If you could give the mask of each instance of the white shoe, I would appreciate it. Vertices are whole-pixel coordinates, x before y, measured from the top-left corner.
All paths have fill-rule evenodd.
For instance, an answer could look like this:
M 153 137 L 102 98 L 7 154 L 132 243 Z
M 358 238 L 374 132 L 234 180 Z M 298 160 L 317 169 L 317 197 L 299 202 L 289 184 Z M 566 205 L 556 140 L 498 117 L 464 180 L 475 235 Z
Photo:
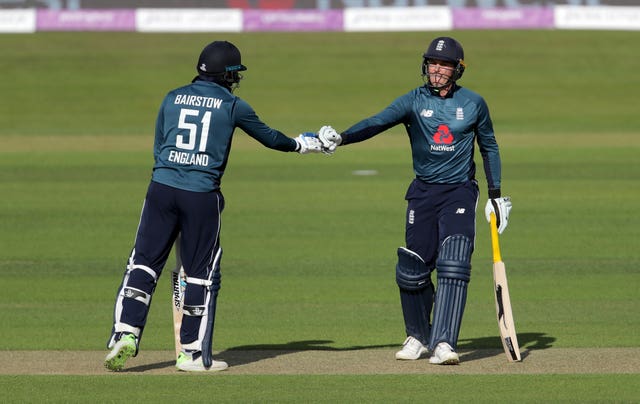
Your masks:
M 448 343 L 444 342 L 440 342 L 436 347 L 434 351 L 433 356 L 428 361 L 432 364 L 443 365 L 455 365 L 459 364 L 459 356 Z
M 428 349 L 419 341 L 415 338 L 411 336 L 406 338 L 403 344 L 403 348 L 395 354 L 396 359 L 403 360 L 415 360 L 419 359 L 422 355 L 428 353 Z
M 210 368 L 205 368 L 202 359 L 201 355 L 194 360 L 191 355 L 181 352 L 178 357 L 176 364 L 176 368 L 181 371 L 202 372 L 207 371 L 211 372 L 216 371 L 220 371 L 224 370 L 228 368 L 228 364 L 224 361 L 220 361 L 212 360 L 212 364 Z

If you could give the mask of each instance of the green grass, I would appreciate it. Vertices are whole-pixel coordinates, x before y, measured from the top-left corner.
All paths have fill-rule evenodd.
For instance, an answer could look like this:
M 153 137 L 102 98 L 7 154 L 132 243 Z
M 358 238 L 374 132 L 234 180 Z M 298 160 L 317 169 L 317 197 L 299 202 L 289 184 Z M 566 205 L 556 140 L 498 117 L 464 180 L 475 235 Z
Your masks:
M 2 81 L 0 85 L 0 193 L 0 350 L 103 350 L 110 329 L 113 300 L 133 238 L 150 173 L 152 136 L 157 106 L 166 92 L 192 79 L 196 55 L 212 35 L 117 34 L 111 33 L 50 33 L 29 35 L 0 35 Z M 550 347 L 638 347 L 637 331 L 640 209 L 638 203 L 640 124 L 636 117 L 640 56 L 627 52 L 640 38 L 636 32 L 465 31 L 454 34 L 464 44 L 469 66 L 461 83 L 483 94 L 490 105 L 503 158 L 503 190 L 515 200 L 509 227 L 501 238 L 521 346 L 530 349 Z M 311 340 L 333 348 L 397 345 L 405 338 L 393 272 L 396 248 L 403 244 L 404 193 L 412 175 L 408 142 L 400 127 L 365 143 L 342 148 L 333 157 L 286 154 L 267 150 L 238 130 L 222 187 L 228 204 L 223 216 L 223 280 L 215 333 L 215 350 L 246 346 L 302 347 Z M 401 375 L 323 376 L 256 376 L 222 375 L 214 378 L 209 395 L 201 395 L 203 381 L 197 376 L 0 376 L 0 386 L 9 400 L 62 402 L 93 400 L 107 402 L 135 396 L 142 380 L 148 401 L 166 401 L 177 391 L 190 402 L 214 398 L 224 401 L 361 401 L 400 402 L 421 399 L 492 401 L 636 401 L 637 374 L 629 375 L 535 375 L 431 376 Z M 266 122 L 292 135 L 329 123 L 339 130 L 385 107 L 390 101 L 419 84 L 420 55 L 435 33 L 307 34 L 224 34 L 241 48 L 248 70 L 238 94 L 251 103 Z M 461 348 L 499 348 L 491 289 L 491 266 L 488 228 L 482 214 L 486 195 L 482 184 L 472 278 L 460 341 Z M 163 277 L 152 308 L 142 349 L 172 349 L 168 278 Z M 367 177 L 351 175 L 358 169 L 375 169 L 379 175 Z M 443 395 L 452 388 L 456 397 Z
M 428 380 L 419 375 L 367 375 L 279 376 L 258 375 L 254 376 L 202 375 L 189 375 L 180 374 L 171 376 L 146 376 L 124 377 L 120 375 L 85 377 L 80 376 L 66 377 L 52 376 L 8 377 L 0 378 L 0 387 L 18 394 L 21 399 L 8 397 L 2 402 L 46 402 L 55 403 L 86 402 L 98 396 L 101 403 L 122 402 L 123 392 L 138 391 L 141 385 L 154 387 L 146 389 L 144 393 L 128 398 L 143 403 L 172 402 L 210 402 L 235 403 L 239 402 L 256 403 L 261 402 L 298 403 L 302 402 L 345 403 L 367 402 L 386 403 L 414 403 L 418 401 L 455 403 L 464 402 L 484 403 L 509 402 L 540 403 L 553 397 L 553 402 L 579 402 L 583 403 L 610 402 L 637 402 L 637 394 L 634 387 L 640 380 L 638 375 L 619 375 L 615 377 L 598 375 L 542 375 L 535 377 L 520 375 L 480 376 L 457 375 L 453 376 L 429 375 Z
M 328 122 L 340 129 L 383 108 L 394 98 L 421 83 L 420 72 L 421 56 L 431 39 L 441 32 L 414 33 L 303 33 L 203 34 L 57 33 L 0 36 L 2 80 L 0 90 L 5 100 L 0 107 L 3 134 L 34 135 L 140 135 L 152 133 L 155 114 L 163 96 L 168 90 L 186 83 L 193 77 L 198 54 L 204 45 L 214 39 L 226 38 L 238 45 L 248 68 L 240 92 L 270 124 L 293 133 Z M 468 67 L 461 82 L 485 96 L 492 110 L 497 128 L 503 133 L 533 133 L 559 141 L 569 134 L 635 132 L 638 127 L 635 89 L 640 88 L 640 58 L 628 49 L 635 49 L 638 34 L 634 32 L 539 31 L 460 31 L 452 33 L 463 43 Z

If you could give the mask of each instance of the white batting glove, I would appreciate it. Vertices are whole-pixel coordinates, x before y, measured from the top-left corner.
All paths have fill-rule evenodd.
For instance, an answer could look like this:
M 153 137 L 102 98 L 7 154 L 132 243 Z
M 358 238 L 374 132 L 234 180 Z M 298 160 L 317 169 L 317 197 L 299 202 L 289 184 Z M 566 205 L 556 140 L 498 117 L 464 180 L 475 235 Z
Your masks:
M 342 140 L 341 136 L 330 126 L 324 126 L 319 129 L 318 136 L 322 144 L 322 152 L 330 155 L 334 153 L 337 147 L 341 144 Z
M 301 154 L 314 153 L 318 153 L 322 151 L 322 144 L 315 133 L 307 132 L 300 134 L 297 138 L 293 139 L 296 141 L 297 145 L 296 151 Z
M 490 214 L 494 213 L 496 217 L 497 230 L 500 235 L 507 226 L 509 214 L 511 209 L 512 209 L 512 205 L 510 197 L 501 197 L 499 198 L 489 199 L 485 207 L 485 215 L 488 222 L 490 222 Z

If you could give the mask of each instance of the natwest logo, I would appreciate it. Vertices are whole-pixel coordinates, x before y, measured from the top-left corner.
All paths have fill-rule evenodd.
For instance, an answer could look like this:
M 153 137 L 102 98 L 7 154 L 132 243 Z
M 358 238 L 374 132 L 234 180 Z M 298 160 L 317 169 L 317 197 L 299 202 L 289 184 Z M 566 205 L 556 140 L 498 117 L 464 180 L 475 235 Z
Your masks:
M 442 124 L 438 127 L 437 131 L 434 135 L 433 138 L 435 142 L 435 143 L 442 144 L 450 144 L 453 142 L 454 138 L 452 133 L 447 125 Z
M 431 144 L 430 149 L 432 151 L 447 152 L 451 152 L 455 151 L 455 146 L 453 145 L 454 137 L 447 125 L 441 124 L 438 128 L 436 132 L 433 136 L 433 139 L 436 145 Z

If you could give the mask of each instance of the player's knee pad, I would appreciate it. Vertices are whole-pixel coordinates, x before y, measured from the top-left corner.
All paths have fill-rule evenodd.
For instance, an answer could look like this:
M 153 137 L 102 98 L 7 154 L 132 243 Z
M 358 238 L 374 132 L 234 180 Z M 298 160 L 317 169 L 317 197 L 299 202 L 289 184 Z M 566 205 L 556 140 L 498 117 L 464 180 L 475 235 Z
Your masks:
M 396 266 L 396 281 L 400 289 L 412 291 L 426 289 L 431 283 L 430 275 L 432 270 L 429 268 L 418 254 L 404 247 L 400 247 L 397 251 L 398 257 L 398 262 Z
M 182 347 L 186 350 L 202 351 L 202 357 L 204 366 L 208 368 L 212 363 L 212 347 L 217 297 L 221 284 L 220 261 L 223 250 L 219 249 L 213 261 L 212 270 L 208 279 L 202 279 L 187 277 L 184 295 L 183 316 L 183 325 L 181 331 Z M 183 341 L 191 341 L 186 343 Z
M 471 265 L 471 256 L 473 249 L 473 245 L 470 239 L 463 235 L 454 235 L 445 239 L 442 245 L 436 262 L 438 282 L 438 286 L 436 291 L 435 304 L 430 342 L 430 349 L 434 349 L 439 342 L 448 342 L 452 347 L 456 347 L 467 296 L 467 287 L 470 279 Z
M 442 244 L 439 253 L 436 263 L 437 273 L 438 278 L 443 278 L 458 279 L 467 282 L 470 280 L 471 265 L 471 257 L 473 250 L 473 243 L 469 238 L 461 234 L 457 234 L 446 238 Z

